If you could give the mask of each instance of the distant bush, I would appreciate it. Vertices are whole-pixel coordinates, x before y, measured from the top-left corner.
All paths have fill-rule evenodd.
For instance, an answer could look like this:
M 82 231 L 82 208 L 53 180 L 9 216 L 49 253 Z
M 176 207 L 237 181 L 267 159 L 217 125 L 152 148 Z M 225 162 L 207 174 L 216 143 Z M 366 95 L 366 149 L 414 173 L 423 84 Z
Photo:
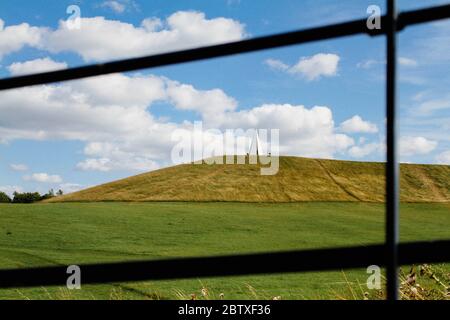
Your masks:
M 52 188 L 51 190 L 50 190 L 45 194 L 41 196 L 40 200 L 44 200 L 52 198 L 55 196 L 54 191 Z
M 43 200 L 49 199 L 55 197 L 54 189 L 50 189 L 46 194 L 40 195 L 40 193 L 36 192 L 26 192 L 24 193 L 14 192 L 13 197 L 12 201 L 11 198 L 9 202 L 16 203 L 31 203 Z M 58 189 L 57 195 L 62 195 L 62 191 Z
M 29 192 L 23 193 L 14 192 L 14 196 L 12 202 L 15 203 L 32 203 L 38 201 L 39 201 L 42 199 L 41 195 L 37 192 L 32 192 L 34 193 Z
M 4 192 L 0 192 L 0 203 L 9 203 L 11 202 L 11 198 L 5 193 Z

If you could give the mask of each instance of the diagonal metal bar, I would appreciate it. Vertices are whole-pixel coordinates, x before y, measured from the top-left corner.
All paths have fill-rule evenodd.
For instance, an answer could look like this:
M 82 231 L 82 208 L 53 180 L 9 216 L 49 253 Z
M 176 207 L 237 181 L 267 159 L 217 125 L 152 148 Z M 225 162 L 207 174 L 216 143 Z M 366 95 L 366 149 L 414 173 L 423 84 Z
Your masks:
M 33 85 L 44 84 L 120 72 L 132 71 L 147 68 L 151 68 L 201 60 L 280 47 L 359 34 L 380 35 L 385 33 L 384 25 L 385 15 L 382 19 L 382 29 L 369 30 L 366 25 L 366 19 L 362 19 L 320 27 L 255 38 L 241 41 L 180 51 L 135 58 L 78 67 L 57 71 L 0 79 L 0 90 L 16 88 Z M 431 8 L 405 12 L 400 15 L 398 25 L 402 28 L 410 24 L 416 24 L 450 17 L 450 4 Z
M 386 254 L 385 246 L 381 244 L 355 247 L 306 250 L 285 252 L 206 257 L 183 258 L 162 260 L 97 264 L 81 265 L 81 279 L 82 285 L 99 283 L 141 281 L 172 279 L 262 274 L 334 270 L 356 268 L 365 268 L 374 264 L 381 266 L 385 266 L 389 258 Z M 58 285 L 65 287 L 68 275 L 66 266 L 0 270 L 0 288 L 44 286 Z M 443 241 L 406 243 L 400 245 L 400 264 L 443 262 L 450 261 L 450 240 Z
M 42 84 L 76 79 L 113 73 L 131 71 L 147 68 L 151 68 L 206 59 L 262 50 L 310 42 L 363 33 L 380 34 L 382 30 L 369 30 L 366 26 L 366 19 L 360 19 L 355 21 L 280 34 L 261 37 L 240 41 L 191 49 L 117 61 L 72 68 L 64 70 L 0 79 L 0 90 L 15 88 L 32 85 Z
M 446 19 L 450 17 L 450 4 L 446 4 L 448 5 L 444 5 L 428 8 L 398 13 L 396 30 L 398 31 L 403 29 L 407 26 L 409 26 L 429 22 L 436 20 Z

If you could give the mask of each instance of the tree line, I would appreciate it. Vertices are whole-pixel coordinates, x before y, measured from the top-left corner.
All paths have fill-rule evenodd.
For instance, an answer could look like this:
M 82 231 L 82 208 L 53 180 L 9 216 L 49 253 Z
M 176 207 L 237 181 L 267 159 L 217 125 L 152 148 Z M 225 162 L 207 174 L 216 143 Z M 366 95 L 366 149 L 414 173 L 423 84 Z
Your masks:
M 53 189 L 51 189 L 46 193 L 42 195 L 38 192 L 25 192 L 21 193 L 17 192 L 15 192 L 14 191 L 12 199 L 7 193 L 3 192 L 0 191 L 0 203 L 31 203 L 40 201 L 63 195 L 63 191 L 59 190 L 55 193 Z

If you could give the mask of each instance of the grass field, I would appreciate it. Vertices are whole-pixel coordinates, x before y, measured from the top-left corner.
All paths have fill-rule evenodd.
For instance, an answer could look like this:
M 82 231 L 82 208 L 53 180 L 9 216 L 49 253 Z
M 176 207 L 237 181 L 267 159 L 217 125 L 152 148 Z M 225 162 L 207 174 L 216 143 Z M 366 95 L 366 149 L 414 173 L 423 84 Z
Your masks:
M 286 156 L 280 156 L 279 161 L 279 172 L 275 175 L 260 175 L 260 165 L 248 164 L 184 164 L 161 169 L 86 189 L 49 200 L 51 202 L 125 201 L 198 201 L 279 202 L 322 201 L 384 202 L 385 178 L 385 163 L 316 159 Z M 440 165 L 402 164 L 400 172 L 401 193 L 399 198 L 404 202 L 450 202 L 450 166 Z
M 46 203 L 27 205 L 0 205 L 0 268 L 18 268 L 60 264 L 62 265 L 189 256 L 198 256 L 297 249 L 369 244 L 382 242 L 384 237 L 384 204 L 353 202 L 312 202 L 279 204 L 166 202 L 140 203 L 116 203 Z M 186 280 L 83 286 L 82 290 L 69 291 L 61 288 L 37 288 L 14 290 L 0 290 L 0 299 L 17 298 L 30 299 L 69 298 L 98 299 L 121 298 L 175 298 L 189 297 L 192 292 L 199 295 L 202 287 L 208 288 L 211 296 L 216 298 L 222 292 L 226 298 L 270 298 L 276 295 L 286 299 L 353 297 L 348 284 L 360 293 L 358 282 L 364 284 L 367 276 L 364 270 L 345 271 L 345 276 L 340 270 L 333 272 Z M 408 241 L 450 238 L 450 203 L 416 204 L 401 204 L 401 241 Z

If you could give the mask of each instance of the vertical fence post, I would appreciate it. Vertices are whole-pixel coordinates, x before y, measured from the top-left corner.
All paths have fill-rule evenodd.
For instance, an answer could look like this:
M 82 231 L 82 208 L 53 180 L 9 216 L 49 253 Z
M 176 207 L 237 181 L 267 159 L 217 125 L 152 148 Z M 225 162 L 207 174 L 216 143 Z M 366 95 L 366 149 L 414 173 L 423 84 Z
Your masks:
M 386 268 L 387 276 L 387 300 L 398 300 L 398 210 L 399 192 L 398 187 L 399 181 L 398 177 L 399 169 L 397 161 L 397 134 L 396 111 L 396 38 L 397 27 L 396 24 L 397 15 L 396 8 L 396 0 L 387 0 L 387 17 L 386 21 L 387 49 L 386 84 L 386 112 L 387 122 L 386 126 L 387 134 L 386 192 L 386 245 L 387 263 Z

